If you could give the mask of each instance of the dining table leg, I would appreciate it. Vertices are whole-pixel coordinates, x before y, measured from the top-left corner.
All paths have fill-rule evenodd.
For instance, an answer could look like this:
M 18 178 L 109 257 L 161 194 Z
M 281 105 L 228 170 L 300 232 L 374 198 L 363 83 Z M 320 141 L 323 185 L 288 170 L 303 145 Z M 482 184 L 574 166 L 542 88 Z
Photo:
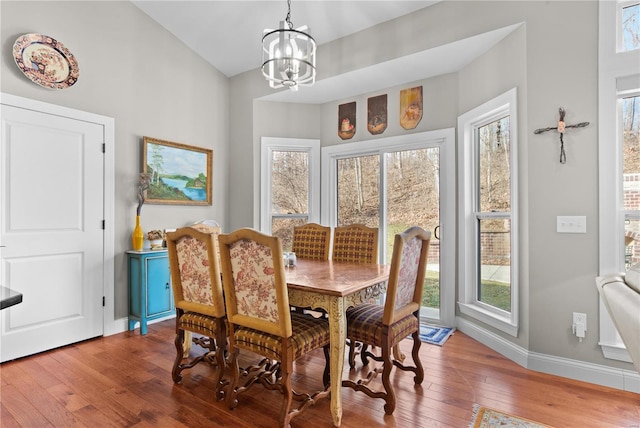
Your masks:
M 343 298 L 333 298 L 329 304 L 328 313 L 330 332 L 330 371 L 331 393 L 331 410 L 334 426 L 338 427 L 341 425 L 342 413 L 342 401 L 341 397 L 342 379 L 342 375 L 344 367 L 344 358 L 346 335 L 346 320 L 345 303 Z

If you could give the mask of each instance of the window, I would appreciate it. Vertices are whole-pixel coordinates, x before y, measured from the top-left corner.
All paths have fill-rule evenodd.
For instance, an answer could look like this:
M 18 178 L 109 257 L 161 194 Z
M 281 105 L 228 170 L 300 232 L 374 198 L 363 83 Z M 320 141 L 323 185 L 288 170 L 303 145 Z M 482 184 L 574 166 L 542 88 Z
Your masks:
M 632 96 L 621 95 L 618 102 L 619 106 L 619 126 L 622 131 L 618 142 L 622 147 L 622 153 L 623 173 L 622 177 L 624 220 L 624 253 L 625 271 L 632 265 L 640 261 L 640 160 L 639 111 L 640 95 L 636 94 Z
M 634 200 L 640 189 L 640 144 L 638 138 L 640 75 L 638 68 L 640 62 L 639 27 L 640 1 L 600 1 L 599 6 L 599 154 L 599 275 L 604 276 L 623 271 L 640 260 L 640 208 Z M 600 301 L 600 338 L 599 343 L 606 358 L 630 362 L 630 358 L 602 301 Z
M 640 49 L 640 2 L 636 1 L 623 1 L 618 3 L 617 34 L 618 32 L 618 51 L 623 52 Z
M 515 196 L 517 185 L 517 173 L 516 154 L 517 142 L 516 89 L 512 90 L 460 116 L 458 120 L 459 186 L 460 201 L 459 248 L 460 271 L 459 278 L 459 306 L 462 313 L 479 320 L 511 335 L 516 336 L 518 331 L 517 236 L 517 200 Z
M 376 139 L 375 143 L 369 140 L 324 147 L 322 151 L 323 223 L 334 226 L 357 223 L 379 228 L 379 261 L 389 263 L 395 234 L 415 225 L 431 232 L 430 248 L 420 317 L 429 321 L 452 325 L 455 317 L 455 287 L 454 283 L 455 263 L 455 176 L 454 172 L 455 134 L 453 129 L 442 130 Z
M 311 222 L 319 222 L 320 199 L 319 178 L 320 145 L 318 140 L 288 139 L 263 137 L 262 141 L 261 164 L 261 231 L 270 234 L 280 237 L 284 251 L 291 251 L 293 232 L 293 227 Z

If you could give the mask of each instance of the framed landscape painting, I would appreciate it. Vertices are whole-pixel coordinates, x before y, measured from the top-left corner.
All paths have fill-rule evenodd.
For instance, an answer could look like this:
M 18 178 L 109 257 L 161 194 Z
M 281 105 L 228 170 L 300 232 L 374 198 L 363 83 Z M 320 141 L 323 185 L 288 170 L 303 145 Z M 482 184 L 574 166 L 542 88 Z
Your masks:
M 143 141 L 143 172 L 150 175 L 150 184 L 146 192 L 146 202 L 152 204 L 212 205 L 212 165 L 213 151 L 211 150 L 144 136 Z

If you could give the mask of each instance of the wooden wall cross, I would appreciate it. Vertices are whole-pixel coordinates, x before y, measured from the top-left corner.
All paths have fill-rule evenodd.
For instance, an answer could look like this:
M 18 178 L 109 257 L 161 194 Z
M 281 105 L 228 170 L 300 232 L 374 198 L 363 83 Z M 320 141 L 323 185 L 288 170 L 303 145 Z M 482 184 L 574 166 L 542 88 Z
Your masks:
M 553 127 L 541 128 L 535 130 L 533 134 L 540 134 L 548 131 L 555 130 L 560 133 L 560 142 L 561 146 L 560 157 L 560 163 L 562 164 L 566 163 L 566 154 L 564 148 L 563 135 L 567 128 L 580 128 L 588 126 L 590 122 L 583 122 L 573 125 L 566 125 L 564 121 L 565 113 L 566 113 L 563 107 L 559 107 L 559 121 L 557 127 Z

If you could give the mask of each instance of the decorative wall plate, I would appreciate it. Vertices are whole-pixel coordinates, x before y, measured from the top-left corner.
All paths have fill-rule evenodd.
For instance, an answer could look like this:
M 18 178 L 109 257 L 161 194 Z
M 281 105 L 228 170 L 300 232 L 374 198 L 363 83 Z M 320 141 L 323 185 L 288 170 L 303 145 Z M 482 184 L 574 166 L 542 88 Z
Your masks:
M 41 86 L 54 89 L 62 89 L 67 88 L 75 84 L 79 76 L 79 69 L 76 59 L 62 43 L 51 37 L 34 33 L 19 36 L 13 45 L 13 56 L 17 65 L 26 76 L 35 83 Z

